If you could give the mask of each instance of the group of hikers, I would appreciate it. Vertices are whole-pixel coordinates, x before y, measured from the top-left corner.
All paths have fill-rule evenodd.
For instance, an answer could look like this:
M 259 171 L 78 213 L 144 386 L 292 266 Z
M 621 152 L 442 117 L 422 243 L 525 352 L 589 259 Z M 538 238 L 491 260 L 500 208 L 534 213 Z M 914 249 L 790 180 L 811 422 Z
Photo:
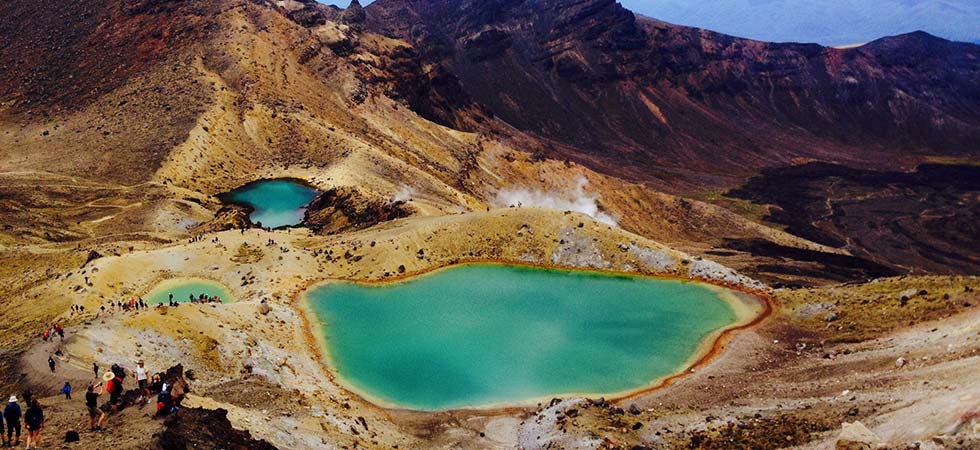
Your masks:
M 141 297 L 134 297 L 128 301 L 110 302 L 106 305 L 101 306 L 101 312 L 113 312 L 117 309 L 124 311 L 129 311 L 131 310 L 138 311 L 142 309 L 149 309 L 150 305 L 145 302 Z M 197 296 L 193 294 L 189 294 L 188 301 L 191 303 L 219 303 L 222 301 L 218 295 L 212 296 L 203 293 Z M 164 306 L 176 307 L 180 303 L 175 301 L 172 293 L 171 293 L 166 304 L 160 303 L 156 304 L 153 308 L 160 308 Z
M 192 236 L 188 241 L 189 243 L 202 242 L 204 239 L 204 234 L 197 234 L 199 235 Z M 212 243 L 220 243 L 220 241 L 217 236 L 215 236 L 209 241 Z
M 200 295 L 196 296 L 193 294 L 189 294 L 188 302 L 193 303 L 199 304 L 216 303 L 221 303 L 220 297 L 216 295 L 214 296 L 210 296 L 205 293 L 201 293 Z M 175 301 L 172 293 L 170 293 L 167 303 L 168 306 L 173 307 L 179 306 L 179 302 Z M 157 307 L 161 307 L 163 305 L 159 303 Z
M 100 375 L 99 363 L 92 363 L 92 372 L 97 380 L 88 384 L 85 394 L 85 406 L 88 411 L 89 421 L 89 428 L 92 432 L 105 430 L 105 423 L 110 415 L 120 410 L 123 406 L 124 381 L 127 376 L 127 370 L 118 364 L 113 364 L 108 371 Z M 3 439 L 3 447 L 19 446 L 22 423 L 27 435 L 27 448 L 38 448 L 41 432 L 44 427 L 44 411 L 39 401 L 34 396 L 30 389 L 24 389 L 22 395 L 24 410 L 16 395 L 11 395 L 0 417 L 0 435 Z M 141 359 L 135 370 L 129 373 L 135 374 L 139 396 L 136 403 L 141 405 L 151 403 L 153 393 L 157 396 L 157 414 L 169 414 L 176 411 L 183 391 L 163 382 L 161 373 L 151 376 L 144 363 Z M 43 332 L 44 341 L 53 340 L 55 335 L 65 340 L 65 329 L 57 324 Z M 65 360 L 62 352 L 59 348 L 56 353 L 48 357 L 48 367 L 55 373 L 55 357 Z M 61 393 L 68 402 L 72 400 L 72 386 L 70 382 L 66 382 L 61 388 Z M 145 308 L 149 307 L 141 300 L 134 300 L 122 308 Z M 99 397 L 106 393 L 109 394 L 109 400 L 100 406 Z M 77 441 L 77 432 L 71 431 L 66 436 L 67 441 L 72 434 Z M 204 295 L 196 299 L 192 294 L 191 301 L 198 301 L 208 297 Z
M 59 324 L 55 324 L 49 328 L 44 330 L 42 334 L 43 339 L 46 343 L 50 339 L 54 340 L 54 336 L 59 336 L 60 340 L 64 340 L 64 328 Z
M 128 312 L 129 311 L 137 311 L 141 309 L 148 309 L 149 305 L 144 302 L 141 298 L 134 298 L 127 301 L 123 300 L 117 301 L 110 301 L 100 306 L 100 312 L 96 313 L 96 318 L 100 317 L 100 315 L 107 313 L 112 314 L 118 311 Z
M 42 407 L 37 399 L 33 397 L 28 389 L 24 395 L 24 403 L 27 411 L 23 411 L 15 394 L 10 397 L 0 420 L 0 435 L 5 427 L 6 433 L 3 440 L 4 446 L 15 446 L 20 444 L 22 421 L 27 433 L 26 448 L 38 448 L 40 435 L 45 421 Z
M 109 414 L 118 411 L 121 405 L 120 401 L 124 388 L 124 380 L 127 376 L 125 369 L 117 364 L 113 364 L 109 371 L 105 372 L 98 383 L 90 383 L 87 388 L 85 399 L 86 405 L 89 415 L 91 431 L 104 431 L 104 424 Z M 144 404 L 150 402 L 150 386 L 148 382 L 148 372 L 145 367 L 144 361 L 140 360 L 135 371 L 140 396 L 137 402 Z M 165 390 L 165 385 L 160 381 L 160 375 L 153 375 L 154 385 L 160 391 Z M 104 393 L 109 393 L 109 401 L 100 408 L 98 404 L 98 398 Z M 93 372 L 98 378 L 99 368 L 97 363 L 93 363 Z M 70 400 L 70 386 L 66 383 L 66 398 Z
M 105 424 L 109 415 L 119 411 L 123 406 L 124 381 L 127 376 L 127 370 L 118 364 L 113 364 L 109 370 L 99 376 L 100 368 L 97 363 L 93 363 L 92 370 L 97 380 L 88 384 L 84 400 L 88 412 L 90 432 L 105 431 Z M 0 419 L 0 434 L 3 438 L 3 446 L 20 446 L 22 422 L 27 433 L 26 448 L 38 448 L 40 435 L 45 423 L 43 408 L 30 389 L 24 389 L 22 396 L 26 411 L 23 411 L 15 394 L 10 397 Z M 139 396 L 135 403 L 142 405 L 150 403 L 154 392 L 157 396 L 157 414 L 169 414 L 178 410 L 179 393 L 173 392 L 174 388 L 163 381 L 161 372 L 152 376 L 145 367 L 144 360 L 139 360 L 133 373 L 136 378 Z M 61 390 L 67 401 L 71 401 L 72 385 L 66 381 Z M 107 393 L 110 400 L 99 406 L 99 397 Z M 69 431 L 68 435 L 74 434 L 77 440 L 77 433 Z M 49 357 L 49 365 L 54 360 Z
M 129 301 L 109 302 L 107 309 L 106 305 L 101 306 L 101 312 L 114 312 L 117 308 L 122 311 L 136 311 L 149 309 L 150 305 L 144 301 L 141 297 L 132 297 Z M 207 303 L 216 302 L 220 303 L 220 299 L 217 295 L 212 297 L 205 294 L 198 296 L 190 294 L 188 301 L 192 303 Z M 170 294 L 166 306 L 175 307 L 180 303 L 174 300 L 173 294 Z M 158 303 L 153 308 L 160 308 L 166 305 L 162 303 Z

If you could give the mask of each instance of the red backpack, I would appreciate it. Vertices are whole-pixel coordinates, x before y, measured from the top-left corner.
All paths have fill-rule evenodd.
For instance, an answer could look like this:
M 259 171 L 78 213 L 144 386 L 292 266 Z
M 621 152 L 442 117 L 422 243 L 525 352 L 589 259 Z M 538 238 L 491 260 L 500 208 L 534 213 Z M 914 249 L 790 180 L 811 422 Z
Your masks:
M 116 383 L 114 378 L 107 383 L 106 387 L 106 391 L 111 394 L 115 392 L 117 388 Z

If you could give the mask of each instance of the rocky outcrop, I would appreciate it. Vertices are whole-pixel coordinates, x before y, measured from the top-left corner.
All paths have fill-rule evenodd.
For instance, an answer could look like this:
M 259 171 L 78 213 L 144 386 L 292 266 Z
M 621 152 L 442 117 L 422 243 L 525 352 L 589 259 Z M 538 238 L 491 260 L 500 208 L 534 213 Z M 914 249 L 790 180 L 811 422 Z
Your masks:
M 90 250 L 86 257 L 86 259 L 84 263 L 83 263 L 81 267 L 83 268 L 89 264 L 91 262 L 95 260 L 103 257 L 104 256 L 100 253 L 94 250 Z
M 156 438 L 156 448 L 163 450 L 208 449 L 247 450 L 276 450 L 276 447 L 264 440 L 254 440 L 248 430 L 238 430 L 233 428 L 227 417 L 228 411 L 223 409 L 211 410 L 200 408 L 186 408 L 181 410 L 179 415 L 172 415 L 165 422 L 166 429 Z
M 646 270 L 660 273 L 675 269 L 678 262 L 677 258 L 664 251 L 639 246 L 631 242 L 628 246 L 620 245 L 621 249 L 625 248 L 631 255 L 639 259 L 645 266 Z
M 210 233 L 234 229 L 240 229 L 252 227 L 249 217 L 250 212 L 247 207 L 236 205 L 225 205 L 217 212 L 212 220 L 199 225 L 192 230 L 193 233 Z
M 313 0 L 288 0 L 284 9 L 284 13 L 288 18 L 305 27 L 313 27 L 323 25 L 330 20 L 334 20 L 341 12 L 336 6 L 323 4 Z M 277 2 L 269 1 L 270 5 L 277 5 Z
M 415 210 L 404 201 L 395 201 L 361 191 L 352 187 L 337 187 L 327 190 L 319 195 L 308 205 L 304 221 L 307 226 L 319 233 L 329 234 L 362 229 L 383 222 L 409 216 Z
M 844 422 L 838 439 L 835 446 L 836 450 L 873 450 L 880 443 L 880 439 L 871 431 L 860 422 L 854 422 L 852 423 Z
M 765 288 L 765 285 L 758 281 L 739 273 L 732 269 L 710 260 L 704 259 L 697 259 L 690 262 L 688 269 L 688 274 L 691 278 L 717 281 L 729 284 L 737 285 L 756 290 L 761 290 Z
M 358 0 L 351 0 L 351 2 L 347 8 L 343 12 L 340 16 L 340 21 L 357 30 L 362 29 L 366 19 L 366 14 Z
M 580 232 L 578 228 L 566 227 L 560 230 L 560 241 L 551 256 L 551 263 L 556 265 L 573 267 L 605 269 L 610 268 L 610 263 L 605 257 L 593 237 L 587 233 Z

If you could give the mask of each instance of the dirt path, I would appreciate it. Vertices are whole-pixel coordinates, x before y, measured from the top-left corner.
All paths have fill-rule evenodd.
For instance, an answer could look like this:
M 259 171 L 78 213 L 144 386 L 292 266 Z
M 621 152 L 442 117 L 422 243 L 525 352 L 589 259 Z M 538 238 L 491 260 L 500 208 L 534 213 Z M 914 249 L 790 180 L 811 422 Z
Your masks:
M 71 358 L 66 351 L 64 357 L 55 356 L 55 352 L 66 344 L 76 331 L 72 328 L 65 328 L 65 340 L 55 337 L 45 342 L 38 338 L 39 343 L 30 348 L 21 359 L 20 370 L 32 391 L 41 396 L 46 396 L 59 394 L 62 387 L 66 381 L 71 383 L 73 390 L 73 398 L 83 398 L 87 385 L 96 379 L 90 362 Z M 56 364 L 53 372 L 48 368 L 48 356 L 54 357 Z M 100 367 L 100 372 L 107 369 Z

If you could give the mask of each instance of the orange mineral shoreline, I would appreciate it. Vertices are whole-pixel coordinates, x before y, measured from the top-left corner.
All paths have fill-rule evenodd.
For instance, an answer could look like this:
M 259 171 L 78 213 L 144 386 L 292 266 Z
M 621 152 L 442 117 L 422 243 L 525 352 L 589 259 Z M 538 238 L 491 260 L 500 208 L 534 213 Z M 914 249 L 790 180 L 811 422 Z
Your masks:
M 472 259 L 460 259 L 435 265 L 423 270 L 381 279 L 359 279 L 347 277 L 330 277 L 308 282 L 292 294 L 292 306 L 298 311 L 304 326 L 308 349 L 313 353 L 325 376 L 347 394 L 376 409 L 390 419 L 391 412 L 402 411 L 421 413 L 440 413 L 456 411 L 477 411 L 487 414 L 505 414 L 526 411 L 531 405 L 515 406 L 493 406 L 432 411 L 416 410 L 387 405 L 354 392 L 333 373 L 327 369 L 328 363 L 323 352 L 324 338 L 313 324 L 309 316 L 311 312 L 305 306 L 305 293 L 315 285 L 332 282 L 348 282 L 371 285 L 391 284 L 426 275 L 448 268 L 469 265 L 501 265 L 596 274 L 697 282 L 714 286 L 749 295 L 758 300 L 762 308 L 750 321 L 724 328 L 713 337 L 706 338 L 711 340 L 710 348 L 705 352 L 698 352 L 701 356 L 694 360 L 680 371 L 652 383 L 648 386 L 622 394 L 615 394 L 609 401 L 616 402 L 628 400 L 667 387 L 684 377 L 705 366 L 722 353 L 727 343 L 735 332 L 756 327 L 772 315 L 776 306 L 775 300 L 769 292 L 751 289 L 744 286 L 715 280 L 688 277 L 673 273 L 635 273 L 518 261 L 476 258 Z M 563 396 L 583 396 L 574 394 L 563 394 Z

